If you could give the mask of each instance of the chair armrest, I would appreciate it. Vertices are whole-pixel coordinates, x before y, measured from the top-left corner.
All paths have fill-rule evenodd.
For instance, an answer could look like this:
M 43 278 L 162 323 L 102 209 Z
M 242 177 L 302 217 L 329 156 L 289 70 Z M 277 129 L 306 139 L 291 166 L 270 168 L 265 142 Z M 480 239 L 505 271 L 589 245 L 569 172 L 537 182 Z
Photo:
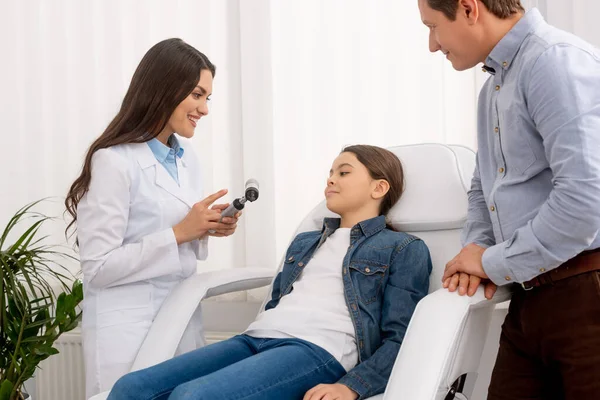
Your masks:
M 270 268 L 234 268 L 224 270 L 199 273 L 188 278 L 175 287 L 166 299 L 157 314 L 132 366 L 132 371 L 148 367 L 173 357 L 185 330 L 191 318 L 203 299 L 231 292 L 247 290 L 270 285 L 276 272 Z
M 444 398 L 452 383 L 462 374 L 477 371 L 490 324 L 492 313 L 496 305 L 510 299 L 511 293 L 507 287 L 499 287 L 492 300 L 485 299 L 483 286 L 480 286 L 473 297 L 459 296 L 457 292 L 452 293 L 445 289 L 440 289 L 428 295 L 418 304 L 410 322 L 392 372 L 385 394 L 385 399 L 405 399 L 436 400 Z

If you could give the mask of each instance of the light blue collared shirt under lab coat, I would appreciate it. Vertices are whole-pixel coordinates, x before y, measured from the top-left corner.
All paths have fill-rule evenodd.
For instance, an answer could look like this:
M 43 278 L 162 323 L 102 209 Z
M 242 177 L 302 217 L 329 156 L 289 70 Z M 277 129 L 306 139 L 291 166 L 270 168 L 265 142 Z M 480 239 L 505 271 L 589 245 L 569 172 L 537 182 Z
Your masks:
M 184 151 L 175 135 L 174 134 L 169 137 L 168 143 L 169 147 L 155 138 L 147 142 L 148 145 L 158 162 L 162 165 L 179 185 L 177 165 L 176 161 L 176 157 L 181 158 L 183 155 Z

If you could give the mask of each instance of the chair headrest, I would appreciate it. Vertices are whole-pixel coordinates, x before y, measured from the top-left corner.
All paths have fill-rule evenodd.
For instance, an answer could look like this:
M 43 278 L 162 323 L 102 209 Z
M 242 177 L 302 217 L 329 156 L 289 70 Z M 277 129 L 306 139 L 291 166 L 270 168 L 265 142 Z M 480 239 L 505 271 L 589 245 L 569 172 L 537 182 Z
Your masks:
M 467 194 L 475 166 L 475 153 L 466 147 L 437 144 L 419 144 L 393 147 L 388 149 L 396 154 L 402 162 L 405 176 L 405 190 L 401 198 L 388 213 L 387 218 L 389 224 L 399 231 L 414 232 L 454 229 L 460 229 L 466 220 L 468 199 Z M 325 200 L 313 209 L 301 224 L 296 233 L 322 228 L 323 217 L 337 216 L 326 208 Z

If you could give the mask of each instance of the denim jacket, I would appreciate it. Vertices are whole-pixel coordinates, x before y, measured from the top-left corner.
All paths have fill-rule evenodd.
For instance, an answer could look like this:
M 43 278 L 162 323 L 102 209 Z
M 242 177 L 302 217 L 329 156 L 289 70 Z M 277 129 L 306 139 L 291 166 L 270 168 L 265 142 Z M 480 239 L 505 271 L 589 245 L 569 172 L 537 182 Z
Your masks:
M 428 248 L 421 239 L 408 234 L 387 229 L 384 216 L 380 216 L 359 223 L 351 229 L 350 244 L 343 260 L 342 271 L 345 299 L 354 327 L 360 362 L 339 381 L 359 394 L 359 400 L 384 392 L 410 320 L 417 303 L 428 293 L 432 264 Z M 325 218 L 322 230 L 302 233 L 295 237 L 287 251 L 282 270 L 275 279 L 271 299 L 266 305 L 265 310 L 276 307 L 281 298 L 293 291 L 293 285 L 311 259 L 315 251 L 340 225 L 340 218 Z

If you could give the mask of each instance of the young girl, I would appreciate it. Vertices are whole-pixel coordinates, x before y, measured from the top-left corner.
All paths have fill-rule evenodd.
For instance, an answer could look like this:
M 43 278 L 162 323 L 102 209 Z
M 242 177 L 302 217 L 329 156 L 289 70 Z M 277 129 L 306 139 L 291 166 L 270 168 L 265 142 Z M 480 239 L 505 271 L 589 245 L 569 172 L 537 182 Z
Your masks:
M 421 240 L 408 234 L 389 229 L 386 225 L 385 215 L 400 197 L 403 189 L 402 164 L 392 152 L 373 146 L 359 145 L 348 147 L 334 160 L 325 191 L 327 207 L 341 218 L 325 218 L 322 230 L 298 234 L 288 248 L 282 271 L 276 277 L 270 299 L 264 310 L 243 334 L 222 342 L 198 349 L 149 368 L 128 374 L 117 382 L 108 399 L 115 400 L 127 399 L 214 400 L 221 399 L 270 400 L 292 399 L 315 400 L 335 399 L 348 400 L 368 398 L 384 391 L 410 319 L 418 301 L 427 294 L 432 265 L 428 249 Z
M 87 397 L 112 387 L 117 379 L 129 371 L 154 317 L 170 290 L 183 280 L 196 272 L 198 259 L 206 259 L 207 236 L 226 236 L 234 233 L 237 218 L 229 218 L 218 224 L 220 212 L 227 205 L 216 205 L 211 209 L 210 204 L 227 192 L 221 191 L 203 200 L 200 167 L 191 147 L 179 142 L 178 136 L 191 139 L 199 119 L 208 114 L 207 102 L 211 92 L 215 68 L 204 54 L 179 39 L 167 39 L 153 46 L 145 55 L 136 70 L 120 110 L 108 127 L 93 143 L 87 153 L 82 171 L 71 187 L 65 203 L 76 224 L 81 264 L 84 278 L 84 292 L 82 329 L 86 378 Z M 180 345 L 180 351 L 193 350 L 202 344 L 201 319 L 196 314 Z

